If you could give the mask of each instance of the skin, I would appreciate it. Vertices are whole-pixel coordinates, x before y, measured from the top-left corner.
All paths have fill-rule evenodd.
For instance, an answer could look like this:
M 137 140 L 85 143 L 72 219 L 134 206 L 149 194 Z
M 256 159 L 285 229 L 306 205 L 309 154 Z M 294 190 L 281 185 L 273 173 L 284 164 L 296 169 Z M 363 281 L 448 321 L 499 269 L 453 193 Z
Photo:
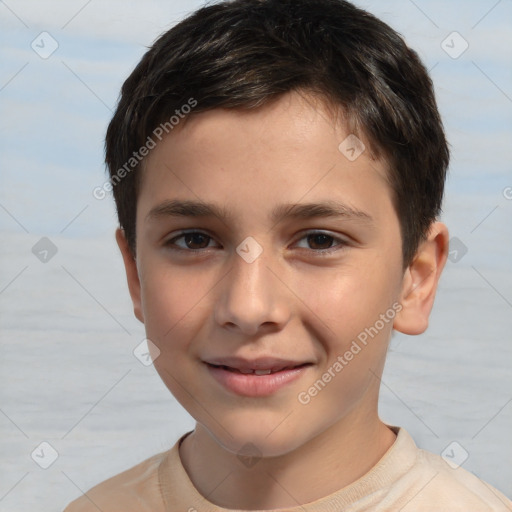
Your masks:
M 443 223 L 435 222 L 410 267 L 403 269 L 400 230 L 384 161 L 373 160 L 367 151 L 351 162 L 337 148 L 348 134 L 341 122 L 334 122 L 320 100 L 290 92 L 271 104 L 253 111 L 215 110 L 191 116 L 153 150 L 145 163 L 137 207 L 136 258 L 131 254 L 121 229 L 116 236 L 123 256 L 136 317 L 145 324 L 147 336 L 160 351 L 153 364 L 169 389 L 196 421 L 196 429 L 181 444 L 180 455 L 186 471 L 199 492 L 220 507 L 252 510 L 291 507 L 317 500 L 349 484 L 368 472 L 392 445 L 396 435 L 379 419 L 377 409 L 380 380 L 392 329 L 415 335 L 425 331 L 440 275 L 446 261 L 449 234 Z M 243 397 L 228 391 L 212 378 L 204 359 L 232 355 L 248 358 L 270 356 L 312 363 L 298 379 L 267 397 Z M 364 329 L 371 326 L 395 304 L 401 304 L 401 311 L 306 405 L 296 398 L 323 375 Z M 358 216 L 270 219 L 271 210 L 281 204 L 319 203 L 332 200 L 365 213 L 369 218 Z M 149 215 L 152 210 L 170 200 L 204 201 L 218 205 L 231 214 L 228 218 Z M 238 255 L 235 248 L 250 235 L 264 249 L 251 264 Z M 249 468 L 236 456 L 249 442 L 260 454 Z M 185 237 L 177 238 L 183 229 L 203 232 L 206 236 L 190 239 L 197 251 L 188 250 Z M 308 237 L 312 230 L 322 232 L 328 238 Z

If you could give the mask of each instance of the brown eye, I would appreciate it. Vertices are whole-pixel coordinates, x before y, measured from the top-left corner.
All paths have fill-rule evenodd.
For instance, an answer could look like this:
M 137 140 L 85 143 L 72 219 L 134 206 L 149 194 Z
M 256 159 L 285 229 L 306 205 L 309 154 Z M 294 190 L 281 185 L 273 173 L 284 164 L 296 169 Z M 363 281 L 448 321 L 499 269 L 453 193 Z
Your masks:
M 210 243 L 213 241 L 212 237 L 202 232 L 194 231 L 192 232 L 186 232 L 170 239 L 165 244 L 166 246 L 180 250 L 184 250 L 197 251 L 211 247 Z
M 200 249 L 205 248 L 209 245 L 210 237 L 201 233 L 188 233 L 183 236 L 185 243 L 189 249 Z
M 321 233 L 313 234 L 307 235 L 308 245 L 313 249 L 321 250 L 324 249 L 329 249 L 332 245 L 334 241 L 334 237 Z
M 307 249 L 313 254 L 320 256 L 326 256 L 343 249 L 351 244 L 343 238 L 329 234 L 328 232 L 318 231 L 311 231 L 306 233 L 297 241 L 296 246 L 302 249 Z

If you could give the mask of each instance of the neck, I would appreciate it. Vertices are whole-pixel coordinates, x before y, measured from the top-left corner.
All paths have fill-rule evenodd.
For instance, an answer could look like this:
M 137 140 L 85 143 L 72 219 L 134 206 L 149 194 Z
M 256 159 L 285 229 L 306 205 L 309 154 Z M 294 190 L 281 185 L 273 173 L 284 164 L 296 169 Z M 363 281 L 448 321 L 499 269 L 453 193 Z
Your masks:
M 220 507 L 231 509 L 260 510 L 295 507 L 321 499 L 351 484 L 370 470 L 382 457 L 395 441 L 396 435 L 375 416 L 373 417 L 345 418 L 292 452 L 280 456 L 260 459 L 253 465 L 244 466 L 236 455 L 221 447 L 202 425 L 198 424 L 193 433 L 186 437 L 180 447 L 180 456 L 184 467 L 196 489 L 209 501 Z

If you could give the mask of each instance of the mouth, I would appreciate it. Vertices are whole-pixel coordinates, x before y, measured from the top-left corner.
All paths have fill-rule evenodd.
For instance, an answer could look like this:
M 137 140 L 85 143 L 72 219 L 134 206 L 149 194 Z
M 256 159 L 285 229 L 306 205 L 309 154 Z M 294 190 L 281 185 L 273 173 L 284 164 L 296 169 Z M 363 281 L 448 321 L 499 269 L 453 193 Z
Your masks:
M 313 363 L 304 363 L 295 365 L 281 366 L 269 368 L 241 368 L 233 367 L 225 365 L 218 365 L 210 363 L 205 363 L 210 367 L 223 369 L 223 370 L 235 373 L 240 373 L 246 375 L 252 374 L 260 376 L 274 374 L 279 372 L 283 372 L 311 365 Z
M 211 376 L 226 390 L 237 395 L 252 397 L 262 397 L 270 395 L 285 387 L 305 374 L 313 364 L 312 362 L 302 362 L 278 360 L 267 358 L 250 361 L 232 358 L 212 361 L 203 361 L 206 365 Z

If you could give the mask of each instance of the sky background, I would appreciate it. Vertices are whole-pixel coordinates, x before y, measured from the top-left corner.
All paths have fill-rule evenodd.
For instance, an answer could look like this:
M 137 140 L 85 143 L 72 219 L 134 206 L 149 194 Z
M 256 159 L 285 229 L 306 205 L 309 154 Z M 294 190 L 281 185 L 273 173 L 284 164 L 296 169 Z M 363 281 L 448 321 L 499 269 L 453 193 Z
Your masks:
M 144 337 L 143 327 L 133 318 L 120 259 L 113 238 L 116 220 L 112 198 L 94 199 L 92 190 L 106 181 L 102 142 L 123 82 L 154 39 L 202 3 L 195 1 L 91 1 L 0 0 L 0 326 L 1 342 L 0 441 L 5 465 L 0 466 L 0 510 L 61 510 L 66 503 L 97 482 L 169 446 L 193 424 L 161 384 L 152 367 L 145 367 L 131 353 Z M 439 453 L 454 439 L 470 454 L 463 466 L 511 496 L 512 358 L 512 0 L 427 1 L 423 0 L 355 1 L 397 29 L 418 53 L 431 73 L 452 152 L 443 216 L 458 252 L 447 265 L 428 332 L 415 338 L 395 336 L 383 383 L 381 415 L 391 423 L 406 426 L 420 446 Z M 45 440 L 58 451 L 58 458 L 46 471 L 39 467 L 29 455 Z M 47 262 L 40 261 L 32 250 L 38 242 L 51 252 Z

